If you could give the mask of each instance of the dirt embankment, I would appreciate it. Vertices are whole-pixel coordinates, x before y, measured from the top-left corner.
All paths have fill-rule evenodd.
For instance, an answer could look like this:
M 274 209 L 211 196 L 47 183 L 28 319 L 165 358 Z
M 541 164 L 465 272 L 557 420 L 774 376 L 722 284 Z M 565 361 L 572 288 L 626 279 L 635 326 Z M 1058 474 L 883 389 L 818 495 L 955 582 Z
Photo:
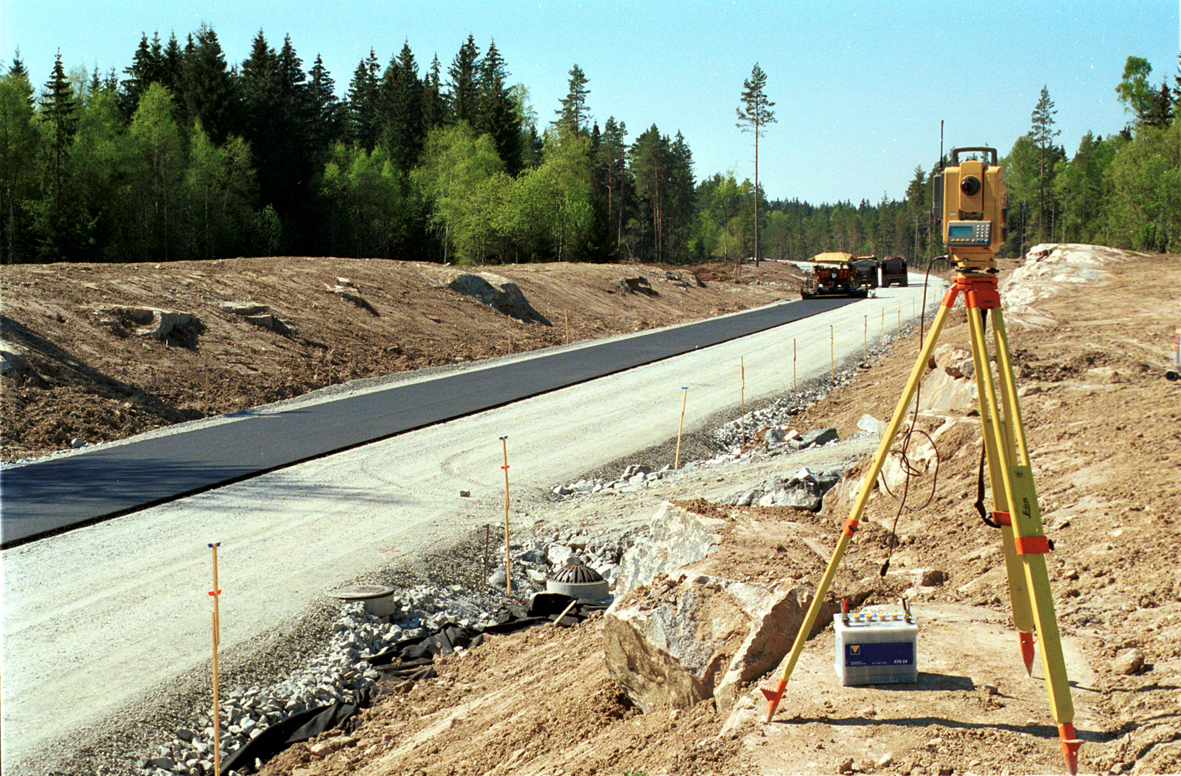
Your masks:
M 796 295 L 801 274 L 793 268 L 769 262 L 742 268 L 737 278 L 733 267 L 668 268 L 639 265 L 519 265 L 490 268 L 465 268 L 394 261 L 277 257 L 163 264 L 11 266 L 0 267 L 0 345 L 14 357 L 5 359 L 0 424 L 0 461 L 38 456 L 77 444 L 115 440 L 182 421 L 221 414 L 293 397 L 350 380 L 485 358 L 689 321 L 754 307 Z M 162 324 L 174 326 L 165 337 L 152 335 Z

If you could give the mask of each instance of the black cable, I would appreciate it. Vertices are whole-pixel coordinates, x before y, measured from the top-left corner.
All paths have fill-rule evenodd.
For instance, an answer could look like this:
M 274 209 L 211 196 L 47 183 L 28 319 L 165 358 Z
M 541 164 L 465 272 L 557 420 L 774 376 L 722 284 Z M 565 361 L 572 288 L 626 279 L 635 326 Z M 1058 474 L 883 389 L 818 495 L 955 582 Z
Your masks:
M 885 577 L 888 571 L 893 551 L 897 544 L 897 524 L 908 497 L 911 475 L 919 473 L 910 463 L 906 453 L 915 430 L 920 402 L 921 378 L 915 388 L 914 407 L 910 425 L 902 441 L 901 449 L 890 451 L 899 456 L 905 476 L 902 496 L 899 500 L 889 489 L 883 476 L 882 483 L 887 493 L 898 500 L 899 506 L 894 518 L 889 537 L 887 556 L 879 572 L 880 577 Z M 925 333 L 926 299 L 933 262 L 929 262 L 925 273 L 921 308 L 919 337 L 920 355 L 924 344 Z M 919 511 L 929 506 L 934 496 L 940 458 L 938 449 L 926 432 L 920 432 L 927 438 L 935 452 L 935 470 L 933 474 L 932 489 L 927 501 L 921 507 L 911 508 L 911 511 Z

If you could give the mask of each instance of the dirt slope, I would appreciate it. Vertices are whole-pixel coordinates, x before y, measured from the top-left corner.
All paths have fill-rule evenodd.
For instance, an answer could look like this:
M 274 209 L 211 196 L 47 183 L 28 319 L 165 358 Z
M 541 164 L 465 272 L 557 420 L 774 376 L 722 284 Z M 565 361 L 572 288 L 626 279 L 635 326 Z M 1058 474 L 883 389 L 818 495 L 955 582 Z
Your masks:
M 774 725 L 761 723 L 761 703 L 753 686 L 730 724 L 708 704 L 642 715 L 620 696 L 603 667 L 599 620 L 568 630 L 547 627 L 498 639 L 442 663 L 439 678 L 386 697 L 366 713 L 357 731 L 296 746 L 263 768 L 264 775 L 508 774 L 871 773 L 925 774 L 1065 772 L 1042 682 L 1025 677 L 1010 620 L 998 536 L 973 511 L 979 448 L 978 418 L 955 419 L 939 438 L 940 466 L 933 501 L 925 511 L 902 514 L 889 576 L 878 576 L 897 503 L 876 494 L 834 587 L 838 595 L 868 594 L 867 604 L 888 602 L 907 589 L 924 614 L 924 663 L 919 685 L 894 689 L 842 687 L 833 679 L 831 627 L 809 643 Z M 1147 256 L 1112 265 L 1109 279 L 1070 287 L 1036 305 L 1041 328 L 1025 328 L 1013 314 L 1009 326 L 1047 532 L 1057 543 L 1048 563 L 1082 737 L 1081 773 L 1173 773 L 1181 771 L 1181 687 L 1181 525 L 1181 387 L 1164 379 L 1174 325 L 1181 323 L 1181 264 L 1177 257 Z M 799 428 L 835 425 L 847 437 L 865 412 L 886 418 L 918 353 L 916 335 L 805 413 Z M 735 547 L 733 574 L 758 579 L 774 570 L 816 580 L 826 560 L 807 550 L 788 564 L 768 546 Z M 720 508 L 697 500 L 694 507 L 745 524 L 804 519 L 790 510 Z M 839 503 L 813 521 L 834 543 L 848 507 Z M 941 342 L 965 344 L 967 338 L 962 312 L 956 313 Z M 1135 648 L 1143 655 L 1144 667 L 1124 674 L 1119 661 Z M 918 575 L 929 568 L 943 573 L 942 584 L 915 586 Z M 921 504 L 932 487 L 929 474 L 913 484 Z M 928 432 L 949 421 L 942 418 L 924 422 Z M 732 491 L 743 483 L 741 469 L 734 469 Z M 689 486 L 679 494 L 688 503 L 698 495 Z
M 118 439 L 177 422 L 224 413 L 296 396 L 355 379 L 484 358 L 699 319 L 766 304 L 796 294 L 800 275 L 795 269 L 766 261 L 733 277 L 733 267 L 665 268 L 648 266 L 546 264 L 467 269 L 394 261 L 282 257 L 159 264 L 11 266 L 0 267 L 0 350 L 14 351 L 21 368 L 4 369 L 0 425 L 0 460 L 12 460 L 67 449 L 74 439 L 90 444 Z M 482 273 L 517 284 L 533 312 L 516 318 L 448 287 L 461 272 Z M 169 310 L 197 316 L 163 340 L 142 332 L 151 328 L 128 312 L 136 308 Z M 247 316 L 224 309 L 229 303 L 251 303 L 259 311 Z M 268 316 L 279 320 L 287 330 L 264 328 Z

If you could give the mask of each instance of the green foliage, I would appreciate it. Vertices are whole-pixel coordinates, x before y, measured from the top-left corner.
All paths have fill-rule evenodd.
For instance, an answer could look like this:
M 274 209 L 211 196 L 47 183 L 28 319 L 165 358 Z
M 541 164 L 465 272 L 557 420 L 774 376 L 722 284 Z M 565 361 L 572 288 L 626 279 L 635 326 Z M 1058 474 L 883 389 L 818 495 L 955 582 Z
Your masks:
M 339 142 L 334 148 L 324 174 L 324 189 L 336 215 L 337 230 L 342 234 L 351 254 L 356 257 L 394 258 L 394 250 L 407 233 L 409 218 L 414 211 L 408 181 L 381 149 L 376 149 L 371 153 L 359 145 L 348 147 Z
M 443 78 L 437 55 L 422 76 L 407 42 L 382 72 L 373 50 L 358 66 L 343 100 L 318 55 L 307 73 L 288 36 L 276 52 L 260 30 L 244 63 L 228 64 L 213 28 L 203 25 L 184 42 L 143 34 L 122 79 L 94 68 L 64 69 L 60 57 L 38 95 L 18 54 L 0 82 L 0 234 L 6 261 L 156 261 L 254 254 L 354 255 L 467 262 L 555 260 L 742 261 L 754 255 L 799 260 L 826 250 L 905 256 L 919 263 L 943 251 L 932 221 L 931 170 L 917 165 L 902 199 L 813 205 L 793 198 L 767 203 L 759 182 L 758 143 L 775 119 L 766 91 L 767 76 L 756 63 L 740 95 L 737 126 L 755 135 L 754 183 L 727 172 L 696 180 L 691 148 L 678 131 L 671 138 L 652 125 L 630 144 L 626 126 L 611 116 L 601 127 L 589 116 L 587 75 L 576 64 L 569 72 L 569 89 L 543 136 L 525 84 L 508 84 L 508 66 L 493 41 L 482 54 L 469 34 Z M 1181 75 L 1154 87 L 1148 61 L 1131 56 L 1115 92 L 1134 118 L 1131 127 L 1105 138 L 1086 133 L 1072 157 L 1058 144 L 1054 104 L 1044 86 L 1031 115 L 1031 126 L 1005 156 L 1010 238 L 1005 250 L 1014 256 L 1038 240 L 1076 240 L 1158 251 L 1181 251 L 1177 104 Z
M 422 157 L 422 165 L 413 171 L 411 178 L 416 188 L 432 208 L 431 222 L 442 236 L 445 260 L 449 259 L 453 247 L 456 260 L 462 263 L 482 263 L 489 255 L 495 235 L 495 217 L 507 179 L 503 172 L 503 164 L 490 137 L 486 135 L 477 136 L 466 121 L 458 124 L 433 130 L 427 138 Z
M 1129 56 L 1126 61 L 1121 82 L 1115 88 L 1118 99 L 1134 117 L 1137 123 L 1143 124 L 1151 112 L 1154 94 L 1149 79 L 1152 67 L 1145 58 Z
M 1137 131 L 1132 141 L 1125 143 L 1112 161 L 1106 173 L 1111 186 L 1109 203 L 1113 241 L 1120 247 L 1159 252 L 1181 252 L 1181 122 L 1175 120 L 1167 130 L 1145 127 Z

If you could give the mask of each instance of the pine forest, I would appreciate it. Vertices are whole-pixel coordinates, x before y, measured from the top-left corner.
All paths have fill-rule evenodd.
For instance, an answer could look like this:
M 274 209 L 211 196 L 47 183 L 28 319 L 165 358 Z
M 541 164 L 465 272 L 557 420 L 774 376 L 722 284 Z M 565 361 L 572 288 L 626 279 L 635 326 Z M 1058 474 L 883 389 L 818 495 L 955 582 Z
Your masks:
M 739 121 L 734 142 L 755 143 L 755 183 L 725 171 L 696 172 L 692 152 L 682 133 L 651 125 L 634 134 L 612 115 L 600 123 L 591 111 L 592 77 L 576 64 L 569 69 L 569 91 L 558 105 L 534 110 L 525 84 L 511 83 L 509 66 L 491 40 L 484 49 L 469 35 L 449 64 L 418 62 L 408 43 L 384 66 L 373 52 L 356 66 L 342 98 L 318 55 L 307 68 L 288 37 L 277 48 L 259 31 L 244 62 L 228 63 L 214 29 L 204 25 L 183 40 L 144 35 L 123 72 L 66 72 L 59 54 L 47 81 L 28 72 L 18 53 L 0 80 L 0 231 L 5 263 L 144 262 L 280 255 L 364 257 L 468 264 L 555 261 L 679 263 L 806 258 L 823 251 L 906 256 L 920 265 L 943 251 L 933 229 L 931 180 L 939 165 L 916 166 L 903 198 L 827 204 L 767 199 L 757 178 L 758 147 L 791 141 L 775 136 L 765 84 L 777 77 L 755 66 L 745 92 L 734 88 Z M 1174 77 L 1157 80 L 1148 61 L 1131 55 L 1114 91 L 1131 119 L 1123 130 L 1105 137 L 1086 132 L 1073 154 L 1057 142 L 1056 109 L 1047 88 L 1032 96 L 1030 131 L 1000 150 L 1008 186 L 1009 257 L 1039 242 L 1085 242 L 1146 251 L 1181 253 L 1181 61 Z

